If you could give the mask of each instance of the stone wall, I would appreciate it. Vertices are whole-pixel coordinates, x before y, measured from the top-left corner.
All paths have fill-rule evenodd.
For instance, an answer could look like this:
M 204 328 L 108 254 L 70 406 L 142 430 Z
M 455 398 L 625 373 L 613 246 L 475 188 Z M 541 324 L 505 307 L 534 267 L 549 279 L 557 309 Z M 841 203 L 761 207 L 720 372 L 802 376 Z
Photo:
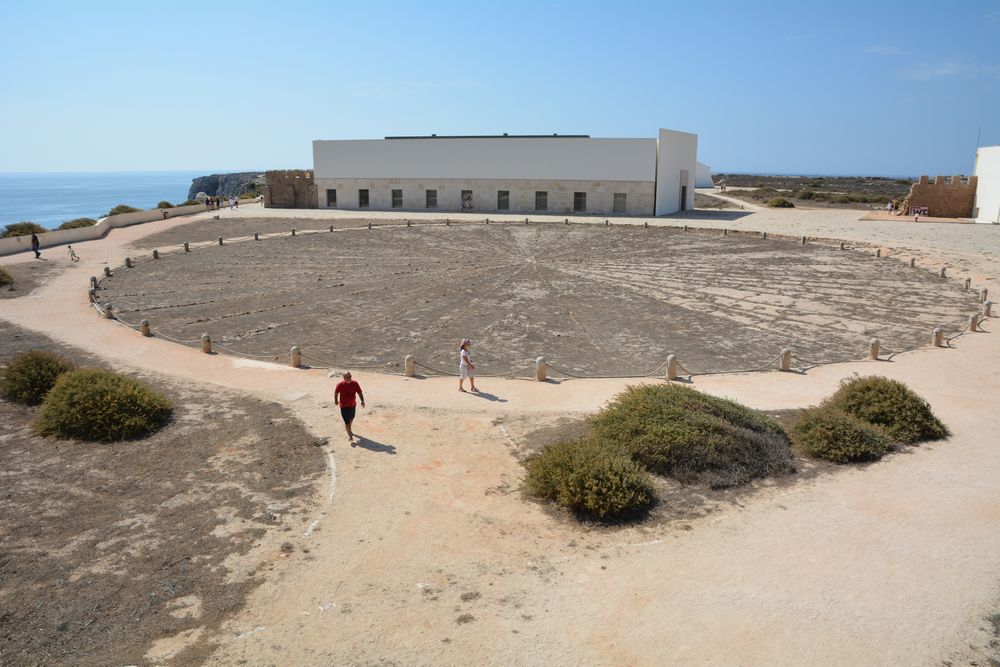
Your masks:
M 263 188 L 264 206 L 268 208 L 317 208 L 318 204 L 317 192 L 313 170 L 277 170 L 265 172 L 265 184 Z
M 934 217 L 959 218 L 971 218 L 973 214 L 978 178 L 974 175 L 965 180 L 960 176 L 947 177 L 939 176 L 932 181 L 927 176 L 921 176 L 918 182 L 912 185 L 910 193 L 900 207 L 899 215 L 912 215 L 924 208 L 928 209 L 926 215 Z

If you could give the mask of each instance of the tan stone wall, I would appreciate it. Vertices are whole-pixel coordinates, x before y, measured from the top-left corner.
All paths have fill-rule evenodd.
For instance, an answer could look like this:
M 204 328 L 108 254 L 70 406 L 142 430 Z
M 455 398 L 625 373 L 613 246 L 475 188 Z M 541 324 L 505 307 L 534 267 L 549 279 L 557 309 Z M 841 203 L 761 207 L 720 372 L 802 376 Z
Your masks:
M 911 191 L 900 211 L 904 215 L 912 215 L 911 209 L 927 207 L 929 216 L 940 217 L 972 218 L 978 179 L 972 175 L 965 183 L 960 175 L 949 178 L 937 176 L 932 183 L 927 175 L 923 177 L 911 187 Z
M 426 190 L 437 189 L 437 210 L 444 212 L 461 212 L 461 190 L 473 191 L 472 207 L 464 212 L 535 213 L 535 191 L 544 191 L 548 193 L 547 213 L 574 213 L 574 192 L 587 192 L 586 210 L 580 213 L 610 215 L 613 211 L 614 193 L 627 193 L 627 215 L 653 215 L 655 182 L 622 181 L 510 180 L 463 179 L 316 179 L 319 208 L 327 208 L 327 189 L 337 189 L 337 209 L 359 210 L 359 189 L 369 189 L 369 210 L 393 210 L 391 190 L 403 189 L 402 206 L 396 210 L 426 211 Z M 497 211 L 498 191 L 509 191 L 510 210 Z
M 278 170 L 266 172 L 263 190 L 265 207 L 284 208 L 317 208 L 318 203 L 317 192 L 312 170 Z

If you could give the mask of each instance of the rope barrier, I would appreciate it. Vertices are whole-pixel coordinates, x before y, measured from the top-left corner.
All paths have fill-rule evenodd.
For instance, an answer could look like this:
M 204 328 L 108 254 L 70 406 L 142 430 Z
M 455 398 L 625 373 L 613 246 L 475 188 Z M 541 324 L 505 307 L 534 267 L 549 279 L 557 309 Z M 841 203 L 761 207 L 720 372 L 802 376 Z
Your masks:
M 385 365 L 359 365 L 343 364 L 322 359 L 308 355 L 304 352 L 300 352 L 300 356 L 304 359 L 308 359 L 322 364 L 326 364 L 328 368 L 359 369 L 367 370 L 385 368 Z

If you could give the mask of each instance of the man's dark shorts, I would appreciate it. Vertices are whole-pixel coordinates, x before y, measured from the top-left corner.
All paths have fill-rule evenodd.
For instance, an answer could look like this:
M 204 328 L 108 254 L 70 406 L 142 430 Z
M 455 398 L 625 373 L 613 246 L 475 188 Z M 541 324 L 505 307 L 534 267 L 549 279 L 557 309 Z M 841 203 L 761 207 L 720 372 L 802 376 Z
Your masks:
M 354 420 L 356 412 L 356 405 L 351 407 L 341 407 L 340 409 L 342 417 L 345 423 L 348 423 Z

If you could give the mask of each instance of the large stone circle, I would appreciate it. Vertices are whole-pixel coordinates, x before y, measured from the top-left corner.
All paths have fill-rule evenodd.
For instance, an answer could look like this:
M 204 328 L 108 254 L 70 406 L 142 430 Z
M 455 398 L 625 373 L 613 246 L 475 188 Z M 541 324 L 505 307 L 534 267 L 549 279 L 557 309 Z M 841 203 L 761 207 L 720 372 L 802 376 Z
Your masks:
M 407 353 L 429 367 L 455 372 L 459 340 L 471 337 L 480 373 L 504 373 L 527 367 L 537 355 L 545 355 L 555 367 L 579 375 L 639 375 L 655 370 L 673 352 L 691 372 L 753 369 L 768 364 L 787 346 L 801 359 L 821 362 L 864 357 L 869 339 L 877 336 L 890 351 L 927 343 L 936 325 L 956 332 L 978 305 L 974 295 L 955 282 L 898 261 L 826 245 L 740 235 L 628 226 L 481 224 L 362 228 L 213 246 L 142 262 L 103 281 L 99 294 L 127 322 L 149 319 L 154 330 L 178 339 L 193 339 L 206 332 L 225 347 L 246 354 L 287 359 L 290 346 L 299 345 L 312 365 L 396 370 Z

